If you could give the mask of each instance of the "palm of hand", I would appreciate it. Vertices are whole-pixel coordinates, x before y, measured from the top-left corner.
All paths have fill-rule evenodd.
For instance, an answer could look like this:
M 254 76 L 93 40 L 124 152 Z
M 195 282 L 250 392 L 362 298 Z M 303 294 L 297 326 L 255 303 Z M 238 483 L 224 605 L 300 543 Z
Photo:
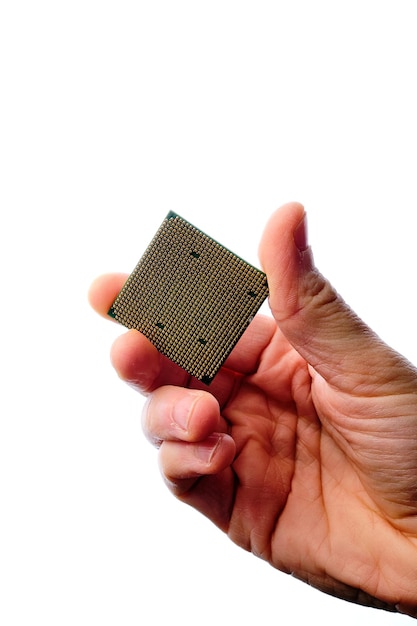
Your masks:
M 256 324 L 265 326 L 261 334 L 265 343 L 266 329 L 270 329 L 269 342 L 261 348 L 256 372 L 245 375 L 227 399 L 223 398 L 221 410 L 227 432 L 231 434 L 236 444 L 236 456 L 231 466 L 214 476 L 201 477 L 181 498 L 200 510 L 228 533 L 235 542 L 265 559 L 279 569 L 289 572 L 328 592 L 352 600 L 378 606 L 386 606 L 374 598 L 389 595 L 391 572 L 398 569 L 402 550 L 409 550 L 409 539 L 400 540 L 401 531 L 413 531 L 414 519 L 406 515 L 412 506 L 409 478 L 410 461 L 417 468 L 417 450 L 410 440 L 405 448 L 403 439 L 396 441 L 393 422 L 410 419 L 417 409 L 415 397 L 397 392 L 394 385 L 391 396 L 384 387 L 379 400 L 378 392 L 384 381 L 365 387 L 358 396 L 330 385 L 305 362 L 267 318 L 259 318 Z M 381 579 L 381 543 L 387 547 L 385 557 L 387 574 Z M 366 408 L 371 398 L 378 415 L 370 420 Z M 407 480 L 403 480 L 400 463 L 405 460 Z M 238 350 L 251 354 L 247 346 L 241 345 Z M 394 401 L 398 413 L 391 417 Z M 242 363 L 239 353 L 233 359 Z

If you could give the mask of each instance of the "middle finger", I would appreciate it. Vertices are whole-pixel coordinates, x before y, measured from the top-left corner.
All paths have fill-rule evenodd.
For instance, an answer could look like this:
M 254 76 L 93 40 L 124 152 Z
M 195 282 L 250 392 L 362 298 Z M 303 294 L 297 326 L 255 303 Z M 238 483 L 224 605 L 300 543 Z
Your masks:
M 226 432 L 226 425 L 220 414 L 220 408 L 218 402 L 210 393 L 200 390 L 167 385 L 159 388 L 150 394 L 143 409 L 143 429 L 146 436 L 155 446 L 166 440 L 177 441 L 196 442 L 205 440 L 212 432 Z

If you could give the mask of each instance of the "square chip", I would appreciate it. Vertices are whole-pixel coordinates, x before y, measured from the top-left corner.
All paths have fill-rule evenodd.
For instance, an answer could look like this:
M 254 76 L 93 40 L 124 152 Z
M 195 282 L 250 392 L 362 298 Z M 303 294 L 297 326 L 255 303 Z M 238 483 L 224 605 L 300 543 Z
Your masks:
M 128 328 L 140 330 L 155 346 L 158 350 L 193 376 L 208 385 L 212 380 L 239 339 L 268 294 L 266 275 L 205 234 L 174 212 L 169 212 L 151 242 L 109 310 L 109 315 Z

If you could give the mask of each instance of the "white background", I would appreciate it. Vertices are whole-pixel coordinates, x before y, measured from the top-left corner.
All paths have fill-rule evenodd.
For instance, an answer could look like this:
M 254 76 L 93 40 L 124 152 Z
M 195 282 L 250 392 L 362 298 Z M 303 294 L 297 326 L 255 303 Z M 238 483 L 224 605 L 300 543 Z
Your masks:
M 412 619 L 355 606 L 330 598 L 275 570 L 234 546 L 202 516 L 175 501 L 160 481 L 156 452 L 142 437 L 140 419 L 143 400 L 116 378 L 108 359 L 110 344 L 122 329 L 96 316 L 87 305 L 88 285 L 97 274 L 112 270 L 131 271 L 168 210 L 176 211 L 255 265 L 259 239 L 267 219 L 277 206 L 292 199 L 304 202 L 309 215 L 311 240 L 318 265 L 358 313 L 387 341 L 417 363 L 415 272 L 417 98 L 415 89 L 417 50 L 415 1 L 227 1 L 12 1 L 0 4 L 0 176 L 1 244 L 0 623 L 5 626 L 35 624 L 49 625 L 264 624 L 407 624 Z

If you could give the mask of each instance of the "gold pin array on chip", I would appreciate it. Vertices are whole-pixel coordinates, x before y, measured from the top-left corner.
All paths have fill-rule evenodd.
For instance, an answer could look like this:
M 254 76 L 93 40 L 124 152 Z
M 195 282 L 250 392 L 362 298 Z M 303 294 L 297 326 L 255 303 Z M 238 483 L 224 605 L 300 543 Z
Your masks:
M 242 259 L 175 213 L 169 212 L 145 252 L 126 282 L 109 311 L 110 315 L 126 327 L 140 331 L 155 345 L 158 350 L 193 376 L 206 384 L 210 384 L 231 351 L 268 295 L 268 286 L 265 274 Z

